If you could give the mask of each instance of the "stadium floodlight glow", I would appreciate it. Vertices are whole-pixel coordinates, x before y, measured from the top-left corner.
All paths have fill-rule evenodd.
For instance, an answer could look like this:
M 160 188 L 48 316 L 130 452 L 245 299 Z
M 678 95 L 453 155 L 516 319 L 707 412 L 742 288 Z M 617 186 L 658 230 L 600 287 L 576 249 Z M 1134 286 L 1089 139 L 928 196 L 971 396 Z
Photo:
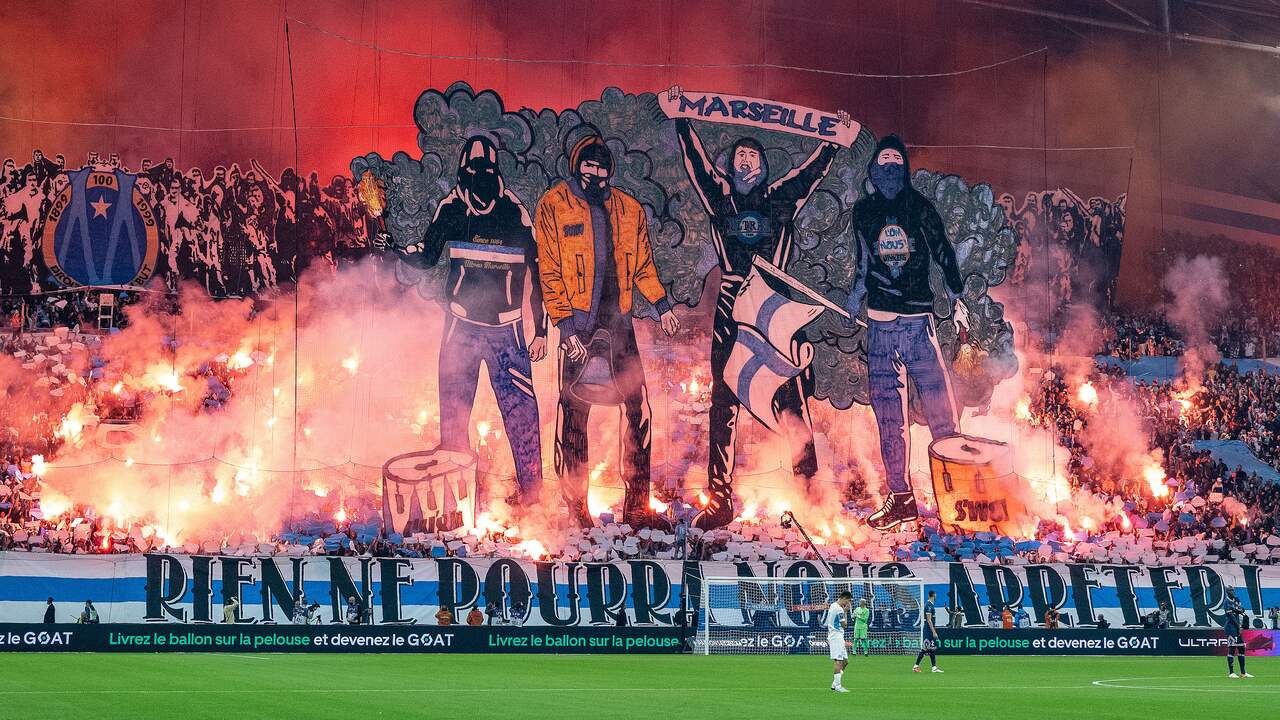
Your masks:
M 770 577 L 730 576 L 704 578 L 700 594 L 699 615 L 694 638 L 694 652 L 700 654 L 804 654 L 827 655 L 829 651 L 826 619 L 831 605 L 843 591 L 851 593 L 854 609 L 864 600 L 870 612 L 866 641 L 854 645 L 865 654 L 888 655 L 914 655 L 921 647 L 924 635 L 925 581 L 920 578 L 844 577 Z M 846 628 L 848 640 L 855 640 L 852 628 Z

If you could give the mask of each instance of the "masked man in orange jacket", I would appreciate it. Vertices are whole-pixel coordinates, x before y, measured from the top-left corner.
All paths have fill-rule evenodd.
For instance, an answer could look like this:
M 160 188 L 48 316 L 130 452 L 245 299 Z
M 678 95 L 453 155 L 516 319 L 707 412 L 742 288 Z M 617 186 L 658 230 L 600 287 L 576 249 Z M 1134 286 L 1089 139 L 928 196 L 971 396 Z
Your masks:
M 672 336 L 680 327 L 654 265 L 645 210 L 637 200 L 609 183 L 614 157 L 602 137 L 593 134 L 576 143 L 570 154 L 571 177 L 552 186 L 538 203 L 533 228 L 541 261 L 540 276 L 546 312 L 561 334 L 560 387 L 555 459 L 563 494 L 572 517 L 584 527 L 593 523 L 586 504 L 589 412 L 592 404 L 622 404 L 624 412 L 622 474 L 625 485 L 623 520 L 635 527 L 664 527 L 668 524 L 649 509 L 651 450 L 651 416 L 644 375 L 631 318 L 632 296 L 636 290 L 658 310 L 663 331 Z M 594 398 L 585 393 L 580 383 L 589 359 L 608 363 L 613 386 Z

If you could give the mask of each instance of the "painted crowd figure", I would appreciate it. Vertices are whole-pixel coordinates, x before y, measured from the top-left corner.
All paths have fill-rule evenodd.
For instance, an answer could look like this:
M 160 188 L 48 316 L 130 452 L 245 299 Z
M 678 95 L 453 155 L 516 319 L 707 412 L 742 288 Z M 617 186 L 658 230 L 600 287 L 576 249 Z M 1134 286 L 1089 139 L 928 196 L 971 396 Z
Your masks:
M 513 454 L 518 493 L 512 500 L 527 508 L 538 502 L 543 479 L 539 415 L 532 379 L 532 363 L 546 356 L 546 326 L 538 268 L 538 249 L 528 214 L 517 197 L 506 188 L 498 165 L 497 148 L 486 136 L 474 136 L 466 141 L 459 160 L 457 185 L 441 202 L 421 244 L 407 248 L 408 258 L 427 266 L 435 265 L 447 250 L 449 265 L 445 290 L 447 311 L 439 355 L 441 449 L 471 452 L 470 421 L 481 363 L 485 365 Z M 534 337 L 527 346 L 522 310 L 526 278 L 530 282 Z
M 622 477 L 625 487 L 623 521 L 635 527 L 668 527 L 668 523 L 650 510 L 651 414 L 644 374 L 631 317 L 633 289 L 657 308 L 663 330 L 672 336 L 680 327 L 654 265 L 646 212 L 636 199 L 608 183 L 614 167 L 612 154 L 602 137 L 593 134 L 577 141 L 569 155 L 571 177 L 552 186 L 537 204 L 534 227 L 541 263 L 542 298 L 550 318 L 560 331 L 560 382 L 554 463 L 571 517 L 586 528 L 593 522 L 587 507 L 588 473 L 588 422 L 593 401 L 574 391 L 592 357 L 610 369 L 613 389 L 622 407 Z
M 868 517 L 868 524 L 884 531 L 919 518 L 908 472 L 910 454 L 909 381 L 914 383 L 933 439 L 958 433 L 957 405 L 945 361 L 938 342 L 933 292 L 928 281 L 932 264 L 940 268 L 957 325 L 967 325 L 967 309 L 960 297 L 964 286 L 954 250 L 935 205 L 911 186 L 908 152 L 900 139 L 891 135 L 879 141 L 868 164 L 871 192 L 854 205 L 852 227 L 858 247 L 856 272 L 846 308 L 855 319 L 865 306 L 868 325 L 867 346 L 870 402 L 877 424 L 889 493 L 883 506 Z
M 841 146 L 823 141 L 806 160 L 784 176 L 770 182 L 768 162 L 762 144 L 750 137 L 737 138 L 730 149 L 727 168 L 718 167 L 687 118 L 677 118 L 675 122 L 686 170 L 710 220 L 710 232 L 722 276 L 717 296 L 710 353 L 712 388 L 709 422 L 708 505 L 695 521 L 695 526 L 705 530 L 727 525 L 733 518 L 732 488 L 737 423 L 742 403 L 725 380 L 725 369 L 737 336 L 737 324 L 733 318 L 736 298 L 756 256 L 785 271 L 795 252 L 795 219 L 829 169 Z M 818 471 L 815 445 L 807 403 L 812 387 L 811 373 L 807 370 L 782 386 L 772 398 L 777 415 L 786 419 L 794 475 L 809 481 Z M 669 90 L 678 97 L 679 88 Z

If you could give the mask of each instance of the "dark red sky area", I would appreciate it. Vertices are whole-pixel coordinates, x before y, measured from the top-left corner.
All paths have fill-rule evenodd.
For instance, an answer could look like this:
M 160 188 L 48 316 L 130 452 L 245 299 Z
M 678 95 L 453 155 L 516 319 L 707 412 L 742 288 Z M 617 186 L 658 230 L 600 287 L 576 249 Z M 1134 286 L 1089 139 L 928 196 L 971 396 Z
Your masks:
M 877 134 L 897 132 L 916 145 L 1125 146 L 1120 150 L 1057 152 L 972 148 L 918 149 L 915 164 L 989 182 L 1001 193 L 1067 185 L 1082 195 L 1131 193 L 1126 269 L 1150 248 L 1161 226 L 1162 188 L 1179 183 L 1277 201 L 1280 57 L 1078 26 L 945 0 L 807 1 L 700 0 L 636 2 L 576 0 L 331 1 L 203 0 L 127 1 L 69 0 L 0 4 L 0 117 L 0 145 L 0 156 L 28 157 L 33 146 L 80 161 L 87 151 L 119 152 L 131 167 L 142 157 L 174 156 L 184 167 L 259 159 L 273 171 L 294 161 L 293 107 L 283 26 L 290 17 L 300 165 L 326 174 L 346 172 L 351 156 L 368 152 L 417 151 L 411 106 L 420 91 L 461 79 L 499 92 L 510 107 L 568 108 L 612 85 L 636 93 L 672 85 L 753 95 L 848 111 Z M 921 79 L 847 77 L 794 70 L 728 68 L 724 65 L 763 63 L 872 74 L 944 73 L 1001 61 L 1042 48 L 1043 52 L 981 72 Z M 123 124 L 166 129 L 82 126 L 63 123 Z M 479 55 L 520 61 L 474 60 Z

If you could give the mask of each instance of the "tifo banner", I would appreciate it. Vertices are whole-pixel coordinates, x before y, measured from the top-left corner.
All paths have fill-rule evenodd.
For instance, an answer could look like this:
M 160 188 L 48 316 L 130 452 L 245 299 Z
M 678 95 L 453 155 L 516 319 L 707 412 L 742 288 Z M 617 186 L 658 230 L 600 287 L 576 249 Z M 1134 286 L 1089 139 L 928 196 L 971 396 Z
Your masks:
M 366 557 L 267 557 L 148 555 L 69 556 L 0 552 L 0 622 L 35 622 L 43 618 L 52 597 L 56 622 L 75 622 L 87 600 L 92 600 L 103 623 L 221 623 L 229 607 L 237 623 L 289 623 L 299 603 L 319 607 L 314 618 L 323 623 L 344 622 L 351 597 L 355 599 L 372 625 L 437 624 L 437 611 L 446 608 L 459 623 L 473 607 L 501 622 L 562 627 L 617 625 L 621 614 L 630 626 L 695 626 L 704 577 L 827 577 L 817 562 L 714 563 L 642 560 L 610 563 L 520 562 L 509 559 Z M 1269 608 L 1280 606 L 1280 566 L 1235 565 L 1161 566 L 1090 564 L 1039 564 L 1015 566 L 958 563 L 833 564 L 836 577 L 848 577 L 851 584 L 895 577 L 916 577 L 937 594 L 938 624 L 968 627 L 985 627 L 1007 607 L 1033 627 L 1043 627 L 1046 613 L 1056 609 L 1062 627 L 1094 627 L 1102 617 L 1114 627 L 1140 627 L 1164 605 L 1169 628 L 1219 628 L 1228 592 L 1236 596 L 1254 628 L 1270 627 Z M 919 627 L 919 608 L 873 607 L 872 627 Z M 709 608 L 719 626 L 751 622 L 737 604 Z M 811 627 L 814 614 L 782 608 L 777 614 L 776 627 Z
M 657 93 L 662 111 L 670 118 L 685 118 L 737 125 L 742 125 L 806 136 L 848 146 L 853 146 L 861 129 L 859 123 L 840 113 L 830 113 L 784 102 L 723 93 L 688 91 L 674 89 Z
M 525 628 L 456 626 L 433 628 L 419 626 L 201 625 L 178 627 L 143 624 L 53 626 L 36 624 L 0 624 L 0 651 L 71 652 L 294 652 L 465 653 L 560 653 L 647 654 L 679 652 L 685 645 L 678 628 L 576 628 L 571 631 L 547 626 Z
M 1032 629 L 944 629 L 939 629 L 939 651 L 951 655 L 1147 655 L 1226 655 L 1228 639 L 1223 630 L 1203 629 L 1092 630 L 1086 629 L 1060 630 Z M 1280 631 L 1268 630 L 1245 630 L 1246 653 L 1251 656 L 1271 656 L 1277 654 L 1276 644 Z

